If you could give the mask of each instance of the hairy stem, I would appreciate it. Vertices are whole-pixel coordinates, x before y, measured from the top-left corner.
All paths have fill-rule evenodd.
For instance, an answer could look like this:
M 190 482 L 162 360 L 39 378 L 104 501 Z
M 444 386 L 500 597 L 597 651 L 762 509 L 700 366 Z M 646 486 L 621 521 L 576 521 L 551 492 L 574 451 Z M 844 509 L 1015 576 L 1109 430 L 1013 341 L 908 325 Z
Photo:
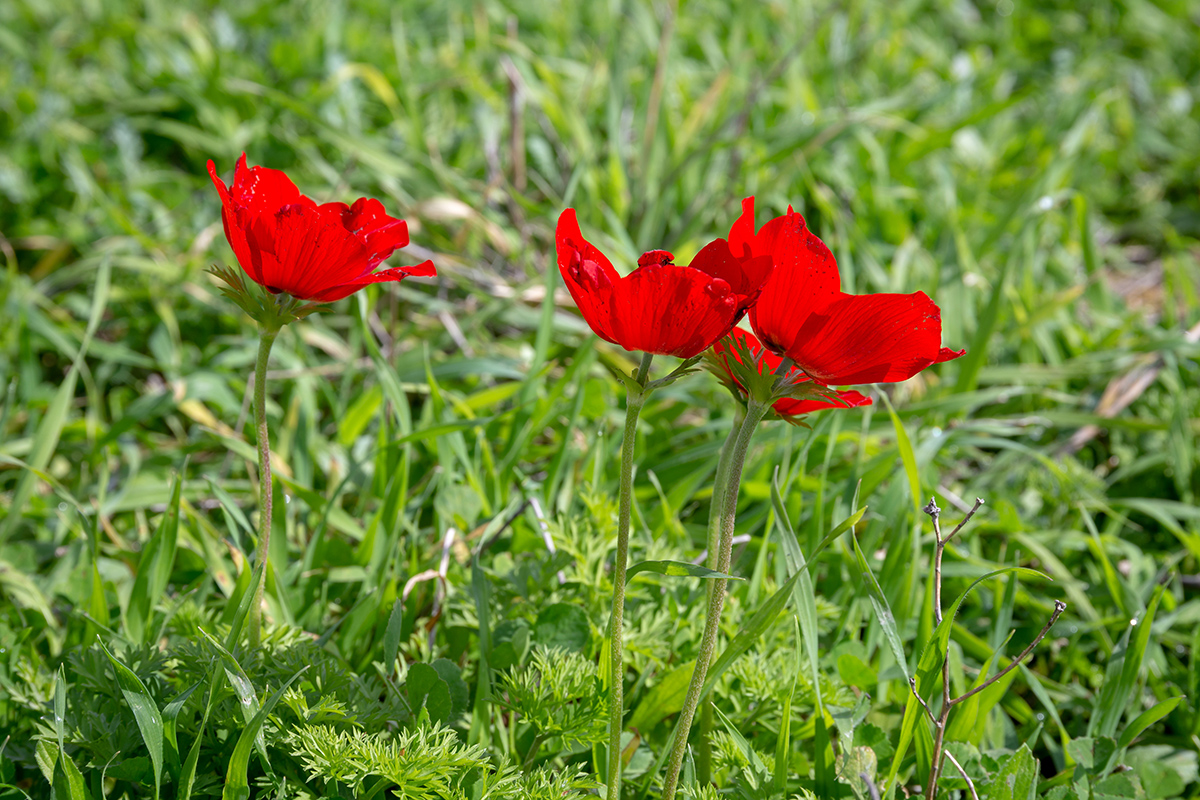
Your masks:
M 621 761 L 620 743 L 623 725 L 623 621 L 632 497 L 633 462 L 638 418 L 647 396 L 645 389 L 653 354 L 645 353 L 636 376 L 640 389 L 629 386 L 627 393 L 627 412 L 622 444 L 621 475 L 620 479 L 617 546 L 613 576 L 613 593 L 610 637 L 610 699 L 608 760 L 606 782 L 608 800 L 618 800 L 620 795 Z
M 727 580 L 719 578 L 712 581 L 713 587 L 709 597 L 708 613 L 704 632 L 689 688 L 683 706 L 668 764 L 662 800 L 674 800 L 691 725 L 694 718 L 716 645 Z M 750 441 L 758 425 L 770 408 L 770 404 L 760 404 L 751 399 L 730 456 L 721 514 L 719 552 L 716 569 L 725 573 L 729 572 L 740 481 Z
M 262 575 L 256 587 L 249 614 L 249 641 L 251 649 L 259 647 L 261 640 L 261 628 L 262 606 L 267 575 L 266 565 L 268 559 L 272 517 L 273 484 L 270 462 L 269 436 L 265 408 L 267 369 L 270 352 L 279 330 L 262 329 L 255 368 L 253 409 L 259 458 L 260 503 L 259 536 L 255 563 L 263 565 Z
M 720 452 L 714 478 L 708 526 L 707 553 L 706 567 L 716 570 L 718 561 L 723 503 L 727 488 L 729 466 L 740 429 L 745 418 L 745 409 L 737 403 L 730 431 Z M 712 746 L 710 738 L 714 723 L 713 709 L 710 700 L 706 699 L 701 703 L 696 758 L 697 778 L 701 786 L 711 781 Z M 705 581 L 707 601 L 711 603 L 714 586 L 712 581 Z

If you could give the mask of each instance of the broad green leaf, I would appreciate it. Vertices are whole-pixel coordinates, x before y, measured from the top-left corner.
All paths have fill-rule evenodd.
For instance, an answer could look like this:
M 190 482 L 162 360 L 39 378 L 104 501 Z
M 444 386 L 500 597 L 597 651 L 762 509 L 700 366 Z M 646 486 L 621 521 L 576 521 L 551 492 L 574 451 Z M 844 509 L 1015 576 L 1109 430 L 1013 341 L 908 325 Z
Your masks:
M 991 782 L 984 787 L 983 800 L 1032 800 L 1036 799 L 1039 777 L 1038 762 L 1024 743 L 1019 750 L 1005 758 L 1000 768 L 993 776 Z
M 422 709 L 426 711 L 431 721 L 438 724 L 445 724 L 451 719 L 453 708 L 449 685 L 441 677 L 436 669 L 428 664 L 416 663 L 409 667 L 406 680 L 405 688 L 410 708 L 415 718 Z
M 60 749 L 57 761 L 52 788 L 56 798 L 64 798 L 68 800 L 91 800 L 91 796 L 86 787 L 84 779 L 77 766 L 68 754 Z
M 691 660 L 672 669 L 659 681 L 643 694 L 642 698 L 629 719 L 628 728 L 647 732 L 668 716 L 680 712 L 695 668 L 695 660 Z

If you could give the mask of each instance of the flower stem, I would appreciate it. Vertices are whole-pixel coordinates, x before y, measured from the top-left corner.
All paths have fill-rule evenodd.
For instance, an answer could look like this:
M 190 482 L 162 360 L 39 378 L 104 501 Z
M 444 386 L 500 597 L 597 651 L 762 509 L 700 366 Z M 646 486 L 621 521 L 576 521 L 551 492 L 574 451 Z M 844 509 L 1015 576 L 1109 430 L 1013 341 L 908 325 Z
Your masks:
M 621 761 L 620 743 L 623 725 L 623 620 L 632 496 L 633 463 L 638 417 L 648 394 L 645 390 L 648 379 L 652 354 L 645 353 L 635 378 L 641 388 L 628 387 L 626 420 L 622 443 L 621 475 L 620 479 L 617 546 L 613 576 L 613 593 L 610 640 L 610 701 L 608 763 L 606 782 L 608 800 L 618 800 L 620 795 Z
M 713 579 L 705 628 L 695 666 L 676 731 L 676 736 L 669 759 L 662 800 L 674 800 L 690 729 L 700 700 L 700 696 L 716 646 L 727 579 Z M 727 573 L 730 567 L 733 535 L 740 482 L 746 456 L 753 433 L 770 408 L 770 404 L 762 404 L 751 399 L 730 456 L 722 507 L 718 557 L 716 567 L 718 571 Z
M 738 402 L 729 434 L 720 452 L 713 482 L 713 493 L 710 503 L 708 530 L 706 567 L 716 570 L 719 558 L 719 549 L 723 503 L 727 488 L 729 465 L 741 426 L 745 418 L 745 409 Z M 714 722 L 711 701 L 706 699 L 701 703 L 696 760 L 698 782 L 703 785 L 711 781 L 711 743 L 710 738 Z M 714 581 L 705 581 L 707 601 L 711 604 L 714 587 Z
M 273 483 L 270 462 L 269 436 L 265 408 L 267 366 L 271 349 L 279 329 L 262 328 L 259 347 L 255 368 L 253 408 L 259 457 L 260 508 L 258 547 L 256 551 L 256 565 L 263 564 L 262 575 L 257 585 L 249 613 L 249 644 L 252 649 L 258 648 L 261 640 L 261 627 L 262 605 L 267 577 L 267 566 L 272 517 Z

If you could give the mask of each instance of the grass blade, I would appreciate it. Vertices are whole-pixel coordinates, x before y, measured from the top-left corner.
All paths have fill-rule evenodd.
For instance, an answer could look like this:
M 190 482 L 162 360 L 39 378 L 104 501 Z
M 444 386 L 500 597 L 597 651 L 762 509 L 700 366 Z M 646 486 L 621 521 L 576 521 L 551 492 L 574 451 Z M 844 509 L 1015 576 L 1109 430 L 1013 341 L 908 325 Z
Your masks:
M 154 606 L 166 591 L 176 556 L 183 472 L 176 474 L 169 503 L 158 528 L 148 541 L 142 552 L 126 615 L 126 628 L 131 640 L 141 642 L 155 629 L 150 624 Z
M 160 791 L 163 760 L 164 723 L 160 712 L 149 692 L 138 676 L 110 653 L 101 641 L 97 644 L 112 663 L 118 686 L 133 713 L 144 743 L 150 755 L 155 775 L 155 787 L 154 796 L 157 800 Z
M 250 752 L 262 738 L 262 728 L 268 716 L 287 690 L 309 667 L 305 666 L 298 671 L 284 684 L 273 693 L 262 707 L 249 721 L 239 736 L 228 765 L 225 783 L 222 795 L 223 800 L 247 800 L 250 795 L 248 780 L 248 773 Z M 261 753 L 268 768 L 265 753 Z

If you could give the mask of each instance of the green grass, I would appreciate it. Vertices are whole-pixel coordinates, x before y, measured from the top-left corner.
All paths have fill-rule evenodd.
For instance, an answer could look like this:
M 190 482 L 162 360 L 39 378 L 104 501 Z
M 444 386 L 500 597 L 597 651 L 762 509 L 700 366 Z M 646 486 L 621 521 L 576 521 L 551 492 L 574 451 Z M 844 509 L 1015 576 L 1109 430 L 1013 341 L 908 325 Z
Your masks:
M 606 624 L 623 394 L 603 365 L 634 366 L 630 355 L 595 340 L 569 304 L 553 270 L 553 221 L 570 204 L 597 245 L 628 266 L 643 249 L 668 248 L 684 261 L 733 222 L 743 195 L 756 194 L 761 218 L 795 204 L 835 253 L 848 291 L 926 291 L 943 307 L 944 340 L 969 354 L 887 391 L 892 405 L 813 416 L 810 430 L 768 423 L 747 462 L 732 586 L 724 641 L 748 644 L 715 683 L 714 774 L 722 797 L 867 795 L 858 771 L 914 787 L 929 770 L 923 723 L 908 726 L 917 743 L 899 753 L 907 683 L 934 631 L 930 586 L 931 528 L 917 509 L 933 494 L 952 523 L 976 495 L 988 503 L 945 556 L 945 605 L 990 570 L 1022 565 L 1054 578 L 988 578 L 969 596 L 948 635 L 955 693 L 968 689 L 995 647 L 1020 653 L 1062 598 L 1069 607 L 1025 668 L 980 702 L 979 723 L 950 722 L 954 751 L 985 797 L 1196 797 L 1197 775 L 1200 525 L 1194 443 L 1200 424 L 1197 344 L 1183 334 L 1200 319 L 1200 102 L 1194 2 L 733 4 L 704 0 L 675 3 L 243 3 L 15 0 L 0 5 L 0 728 L 0 797 L 181 797 L 231 793 L 329 797 L 399 790 L 411 797 L 556 797 L 586 791 L 602 758 L 604 703 L 596 676 Z M 203 270 L 232 261 L 204 164 L 211 157 L 227 177 L 242 150 L 320 199 L 378 196 L 413 229 L 412 263 L 432 252 L 439 279 L 371 289 L 285 330 L 274 347 L 269 413 L 280 470 L 267 597 L 271 628 L 262 652 L 240 646 L 256 510 L 246 387 L 256 348 L 253 328 Z M 712 470 L 733 411 L 728 393 L 705 374 L 657 392 L 642 414 L 632 560 L 691 560 L 703 550 Z M 700 634 L 701 581 L 644 574 L 630 584 L 626 700 L 633 725 L 626 797 L 655 796 L 653 765 L 666 748 Z M 794 567 L 789 525 L 804 556 L 856 507 L 869 509 L 853 532 L 827 547 L 778 617 L 752 624 Z M 1138 369 L 1149 377 L 1116 408 L 1104 393 L 1110 383 Z M 819 629 L 818 663 L 811 664 L 794 616 Z M 967 791 L 948 769 L 942 795 Z

